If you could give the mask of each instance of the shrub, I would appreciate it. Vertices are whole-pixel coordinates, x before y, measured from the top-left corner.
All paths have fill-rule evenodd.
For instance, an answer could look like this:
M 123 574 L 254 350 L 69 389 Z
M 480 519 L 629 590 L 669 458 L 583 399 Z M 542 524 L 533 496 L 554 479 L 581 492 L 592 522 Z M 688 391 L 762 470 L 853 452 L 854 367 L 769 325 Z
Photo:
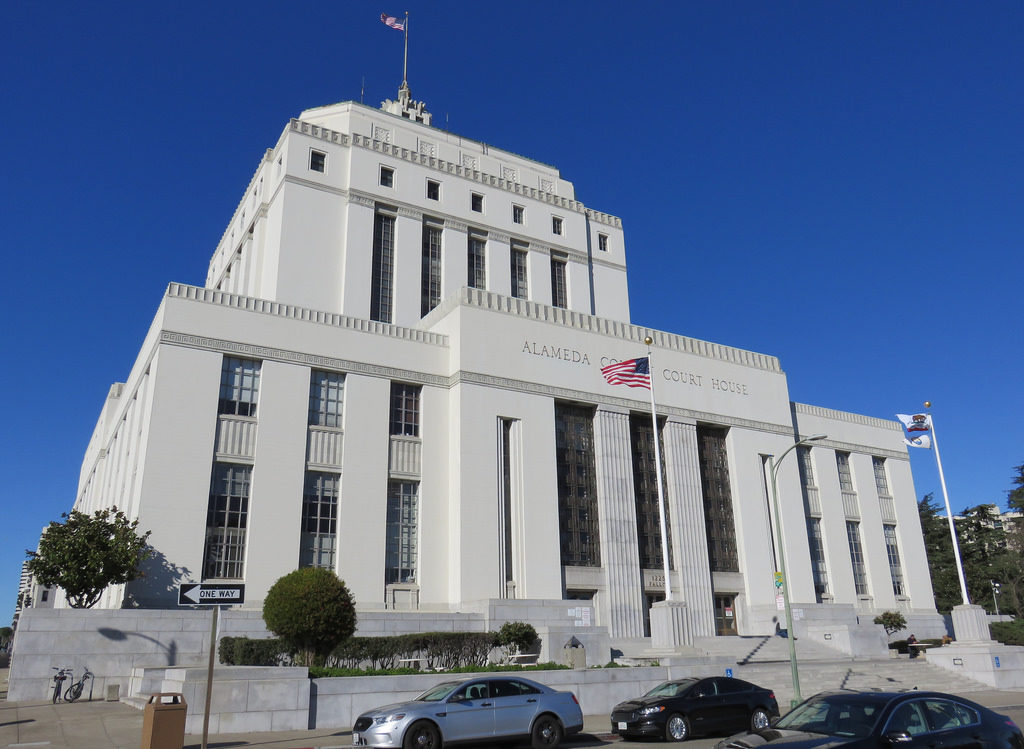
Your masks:
M 1014 620 L 1005 622 L 995 622 L 990 625 L 990 632 L 992 637 L 1003 644 L 1010 645 L 1024 645 L 1024 620 Z
M 288 661 L 288 649 L 282 640 L 276 638 L 264 639 L 253 639 L 242 637 L 223 637 L 219 644 L 219 659 L 222 664 L 229 665 L 264 666 L 278 666 Z
M 327 657 L 335 647 L 354 633 L 356 625 L 354 602 L 345 584 L 330 570 L 309 567 L 299 569 L 280 578 L 268 591 L 263 608 L 263 618 L 268 629 L 282 639 L 290 651 L 297 654 L 299 663 L 306 666 L 323 665 Z
M 497 636 L 497 644 L 503 647 L 509 656 L 529 650 L 538 639 L 537 633 L 534 627 L 528 623 L 516 621 L 504 623 L 499 630 Z

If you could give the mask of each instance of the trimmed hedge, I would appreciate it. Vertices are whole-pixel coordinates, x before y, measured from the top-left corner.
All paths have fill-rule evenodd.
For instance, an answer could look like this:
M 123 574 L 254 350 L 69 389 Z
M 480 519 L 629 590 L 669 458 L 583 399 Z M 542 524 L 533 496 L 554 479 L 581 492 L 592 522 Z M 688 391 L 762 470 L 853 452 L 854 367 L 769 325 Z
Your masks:
M 337 646 L 326 658 L 325 667 L 363 673 L 367 671 L 415 672 L 415 669 L 397 669 L 398 661 L 408 658 L 419 658 L 425 661 L 426 668 L 450 671 L 462 668 L 469 670 L 487 667 L 490 651 L 497 646 L 497 632 L 427 632 L 384 637 L 350 637 Z M 275 638 L 258 640 L 241 637 L 224 637 L 219 644 L 220 662 L 226 665 L 284 665 L 293 662 L 293 654 L 283 640 Z
M 1007 645 L 1024 645 L 1024 620 L 1018 620 L 1004 622 L 995 622 L 990 625 L 990 632 L 992 637 L 996 640 Z

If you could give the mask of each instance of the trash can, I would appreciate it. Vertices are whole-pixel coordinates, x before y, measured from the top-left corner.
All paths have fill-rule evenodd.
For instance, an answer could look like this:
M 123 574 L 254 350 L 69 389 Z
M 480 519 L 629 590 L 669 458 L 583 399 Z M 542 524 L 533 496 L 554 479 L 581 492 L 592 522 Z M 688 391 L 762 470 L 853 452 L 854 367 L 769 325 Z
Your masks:
M 183 749 L 187 709 L 187 705 L 181 693 L 153 693 L 144 708 L 143 731 L 141 749 Z
M 574 669 L 584 669 L 587 667 L 586 658 L 586 651 L 583 643 L 574 636 L 563 646 L 563 658 L 564 664 Z

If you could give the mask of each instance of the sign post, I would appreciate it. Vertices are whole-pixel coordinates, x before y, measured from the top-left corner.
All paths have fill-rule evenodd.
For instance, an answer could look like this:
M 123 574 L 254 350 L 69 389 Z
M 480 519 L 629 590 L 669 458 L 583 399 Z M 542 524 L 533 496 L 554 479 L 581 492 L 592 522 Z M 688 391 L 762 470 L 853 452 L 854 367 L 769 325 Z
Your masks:
M 240 584 L 183 583 L 179 587 L 178 605 L 182 606 L 187 605 L 197 605 L 212 606 L 210 642 L 201 749 L 208 749 L 208 731 L 212 693 L 213 673 L 218 629 L 219 611 L 222 605 L 240 604 L 244 602 L 245 585 Z

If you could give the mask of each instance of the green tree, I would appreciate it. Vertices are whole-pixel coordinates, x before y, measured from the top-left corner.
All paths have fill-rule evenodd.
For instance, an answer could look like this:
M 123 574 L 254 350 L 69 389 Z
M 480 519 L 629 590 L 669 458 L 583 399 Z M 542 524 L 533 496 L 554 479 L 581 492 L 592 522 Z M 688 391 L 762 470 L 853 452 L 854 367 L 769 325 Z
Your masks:
M 496 639 L 498 645 L 504 649 L 507 659 L 514 655 L 523 653 L 533 646 L 538 638 L 535 628 L 529 623 L 515 621 L 517 622 L 505 622 L 498 631 Z
M 13 636 L 13 630 L 10 626 L 0 627 L 0 646 L 4 647 L 8 647 L 11 640 Z
M 297 654 L 299 662 L 307 666 L 322 666 L 333 649 L 353 634 L 356 627 L 356 617 L 354 601 L 344 582 L 333 572 L 322 568 L 301 568 L 278 579 L 268 592 L 263 604 L 263 618 L 268 629 L 282 639 L 292 652 Z
M 26 551 L 29 558 L 27 567 L 39 583 L 49 586 L 58 586 L 65 591 L 69 604 L 75 608 L 89 608 L 96 604 L 105 588 L 110 585 L 126 583 L 141 576 L 140 564 L 153 553 L 147 542 L 150 532 L 138 535 L 138 520 L 130 522 L 122 511 L 112 508 L 95 511 L 92 515 L 73 510 L 62 515 L 66 522 L 51 522 L 41 537 L 38 552 Z
M 939 507 L 933 503 L 934 495 L 930 493 L 922 498 L 918 505 L 920 519 L 932 582 L 936 608 L 941 613 L 949 613 L 954 606 L 962 602 L 952 545 L 946 518 L 939 516 Z
M 890 636 L 896 632 L 905 628 L 907 623 L 903 613 L 896 611 L 886 611 L 874 618 L 873 623 L 882 625 L 886 632 L 887 636 Z

